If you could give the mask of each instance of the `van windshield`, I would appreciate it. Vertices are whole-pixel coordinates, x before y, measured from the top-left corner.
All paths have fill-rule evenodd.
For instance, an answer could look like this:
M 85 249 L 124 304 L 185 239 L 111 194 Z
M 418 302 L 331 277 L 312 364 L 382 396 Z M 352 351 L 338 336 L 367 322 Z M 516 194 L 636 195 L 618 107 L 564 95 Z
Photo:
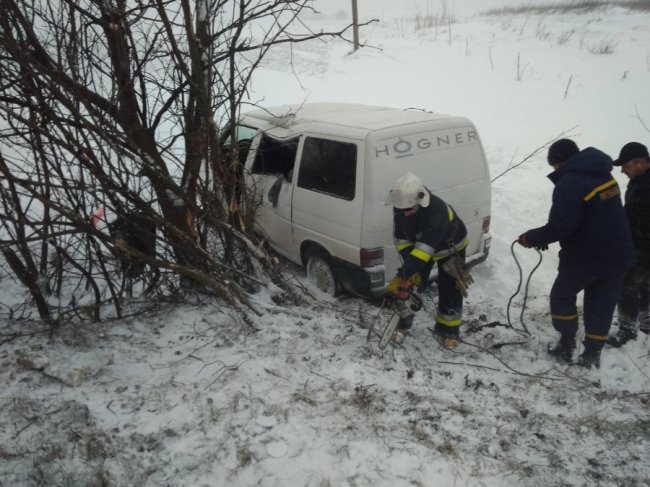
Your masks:
M 237 142 L 247 141 L 251 142 L 257 132 L 257 129 L 250 127 L 242 125 L 237 125 L 235 128 L 236 138 Z M 228 149 L 232 146 L 232 134 L 229 126 L 223 131 L 224 137 L 221 142 L 221 147 Z
M 252 141 L 257 132 L 257 129 L 242 125 L 235 126 L 236 146 L 236 157 L 239 164 L 243 167 L 248 156 Z M 222 157 L 225 160 L 230 160 L 232 156 L 232 133 L 229 125 L 222 133 L 221 143 Z

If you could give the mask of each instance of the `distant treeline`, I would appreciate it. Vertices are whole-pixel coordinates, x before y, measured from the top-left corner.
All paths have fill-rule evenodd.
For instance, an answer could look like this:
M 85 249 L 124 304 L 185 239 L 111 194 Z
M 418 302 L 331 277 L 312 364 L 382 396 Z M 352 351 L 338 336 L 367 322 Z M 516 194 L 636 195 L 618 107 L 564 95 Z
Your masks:
M 484 14 L 489 15 L 518 14 L 524 14 L 533 13 L 537 14 L 552 13 L 562 13 L 580 11 L 591 11 L 600 8 L 611 6 L 617 6 L 635 10 L 646 11 L 650 11 L 650 0 L 620 1 L 602 1 L 578 0 L 576 1 L 570 1 L 539 6 L 540 5 L 525 5 L 517 7 L 507 7 L 489 10 Z

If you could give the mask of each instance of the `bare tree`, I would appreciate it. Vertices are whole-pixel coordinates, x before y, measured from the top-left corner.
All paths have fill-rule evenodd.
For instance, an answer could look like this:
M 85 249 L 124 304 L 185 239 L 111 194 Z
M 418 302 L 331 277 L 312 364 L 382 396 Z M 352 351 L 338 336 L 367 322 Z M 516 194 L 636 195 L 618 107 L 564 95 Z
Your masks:
M 239 309 L 245 309 L 248 301 L 241 285 L 259 280 L 259 268 L 275 279 L 279 276 L 252 231 L 256 197 L 245 192 L 237 147 L 225 152 L 219 142 L 230 134 L 220 132 L 220 127 L 229 127 L 233 141 L 236 120 L 254 72 L 271 48 L 326 37 L 344 38 L 349 26 L 333 32 L 312 32 L 300 20 L 299 14 L 312 6 L 310 0 L 0 0 L 0 202 L 1 206 L 0 248 L 12 272 L 29 290 L 42 319 L 54 321 L 47 295 L 60 293 L 65 284 L 91 289 L 93 317 L 99 319 L 99 306 L 108 295 L 120 313 L 119 289 L 113 276 L 116 267 L 104 251 L 112 250 L 201 284 Z M 146 255 L 91 223 L 100 208 L 117 215 L 142 214 L 154 221 L 162 233 L 156 255 Z

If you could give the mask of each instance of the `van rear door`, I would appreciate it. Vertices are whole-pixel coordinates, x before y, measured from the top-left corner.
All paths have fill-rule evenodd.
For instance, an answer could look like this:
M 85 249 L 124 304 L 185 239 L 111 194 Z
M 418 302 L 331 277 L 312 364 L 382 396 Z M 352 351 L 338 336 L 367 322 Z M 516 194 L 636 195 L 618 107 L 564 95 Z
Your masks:
M 392 208 L 382 206 L 395 180 L 408 171 L 420 177 L 426 187 L 453 207 L 467 226 L 469 243 L 466 252 L 469 258 L 483 251 L 482 244 L 483 223 L 485 218 L 490 216 L 491 195 L 489 173 L 482 145 L 475 127 L 465 118 L 450 117 L 430 122 L 406 125 L 375 132 L 369 136 L 367 154 L 368 163 L 366 189 L 369 193 L 369 209 L 364 215 L 364 237 L 382 243 L 385 248 L 386 279 L 391 279 L 400 264 L 393 240 Z M 371 242 L 362 242 L 363 247 L 375 244 Z

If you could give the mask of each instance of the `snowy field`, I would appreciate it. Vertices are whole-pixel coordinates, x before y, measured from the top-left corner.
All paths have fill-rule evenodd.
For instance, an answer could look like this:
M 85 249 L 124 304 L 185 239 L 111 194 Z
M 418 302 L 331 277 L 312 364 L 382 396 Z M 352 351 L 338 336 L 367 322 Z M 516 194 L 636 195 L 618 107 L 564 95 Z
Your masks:
M 299 309 L 272 304 L 270 289 L 255 297 L 268 312 L 252 330 L 216 301 L 182 305 L 160 304 L 144 315 L 77 328 L 65 327 L 53 338 L 45 334 L 7 339 L 12 333 L 39 330 L 39 324 L 8 323 L 3 326 L 0 347 L 0 486 L 311 486 L 646 486 L 650 477 L 650 341 L 646 335 L 620 349 L 605 348 L 600 370 L 589 371 L 559 366 L 546 356 L 546 346 L 556 340 L 548 312 L 548 296 L 557 265 L 557 244 L 552 245 L 532 277 L 523 320 L 531 335 L 522 334 L 523 291 L 513 300 L 510 316 L 515 329 L 505 326 L 508 300 L 518 287 L 519 273 L 510 246 L 521 232 L 545 223 L 552 190 L 544 145 L 564 132 L 582 147 L 595 146 L 614 157 L 629 140 L 650 144 L 650 13 L 612 7 L 587 11 L 483 15 L 488 8 L 547 3 L 490 0 L 420 1 L 359 0 L 361 20 L 378 19 L 360 33 L 366 47 L 352 54 L 350 45 L 336 39 L 284 47 L 272 52 L 253 82 L 251 100 L 264 105 L 327 101 L 410 107 L 466 116 L 477 125 L 488 157 L 493 183 L 491 256 L 473 271 L 475 282 L 466 303 L 463 342 L 455 351 L 441 349 L 431 336 L 436 295 L 430 291 L 405 346 L 378 350 L 375 332 L 389 317 L 379 303 L 346 296 Z M 321 15 L 309 15 L 305 21 L 315 28 L 337 27 L 350 21 L 349 0 L 318 0 Z M 537 261 L 537 252 L 516 247 L 525 279 Z M 418 28 L 420 20 L 439 16 L 444 4 L 455 22 Z M 0 283 L 3 296 L 18 290 L 5 276 Z M 616 177 L 624 189 L 628 179 L 616 169 Z M 287 265 L 287 271 L 304 280 L 302 272 Z

